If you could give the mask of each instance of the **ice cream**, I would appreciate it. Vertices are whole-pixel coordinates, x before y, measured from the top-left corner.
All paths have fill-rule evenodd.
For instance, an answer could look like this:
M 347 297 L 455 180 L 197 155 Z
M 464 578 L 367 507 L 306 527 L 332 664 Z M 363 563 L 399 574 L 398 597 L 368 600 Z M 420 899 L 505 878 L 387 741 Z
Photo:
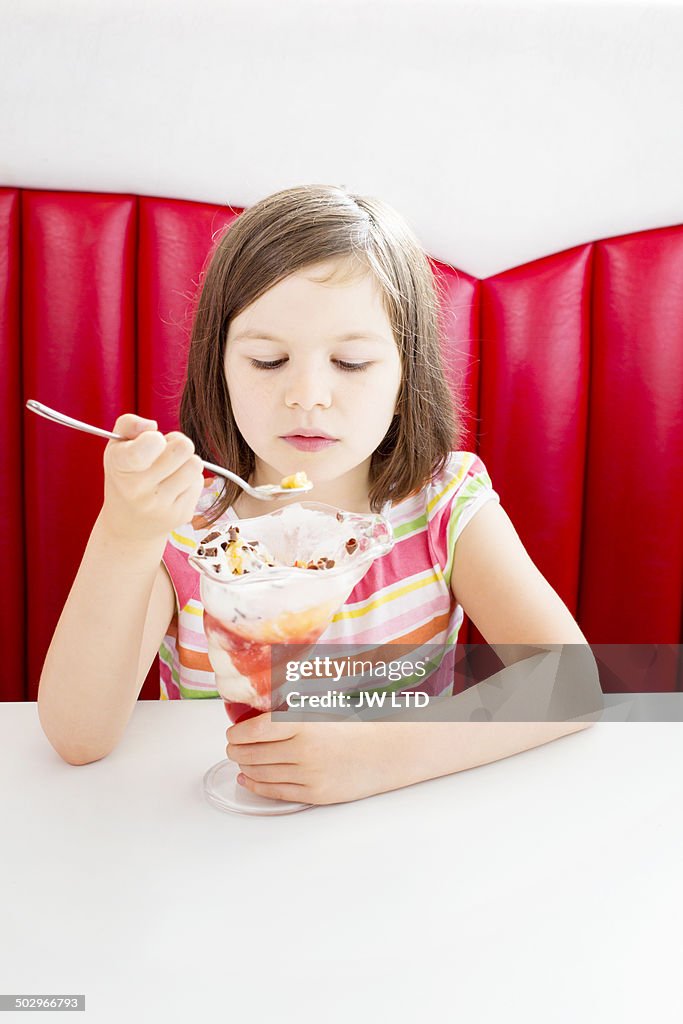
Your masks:
M 243 575 L 252 572 L 257 572 L 275 565 L 273 557 L 264 545 L 257 540 L 247 541 L 240 537 L 239 527 L 232 525 L 225 532 L 214 530 L 202 539 L 195 552 L 197 558 L 208 560 L 216 574 L 221 576 L 230 575 Z
M 280 487 L 284 489 L 299 488 L 306 486 L 310 482 L 305 472 L 301 471 L 286 477 L 281 480 Z
M 324 538 L 323 543 L 328 545 L 328 553 L 320 550 L 321 544 L 308 558 L 292 557 L 297 552 L 292 548 L 282 557 L 275 557 L 263 541 L 258 539 L 248 540 L 240 535 L 240 527 L 233 523 L 222 529 L 214 529 L 201 539 L 194 555 L 195 563 L 203 563 L 219 578 L 247 575 L 253 573 L 262 573 L 269 569 L 280 570 L 284 568 L 292 568 L 318 571 L 331 570 L 352 558 L 360 549 L 358 538 L 348 529 L 342 543 L 330 536 Z M 337 522 L 344 522 L 344 513 L 339 513 L 336 518 Z M 287 525 L 288 516 L 284 516 L 283 527 Z

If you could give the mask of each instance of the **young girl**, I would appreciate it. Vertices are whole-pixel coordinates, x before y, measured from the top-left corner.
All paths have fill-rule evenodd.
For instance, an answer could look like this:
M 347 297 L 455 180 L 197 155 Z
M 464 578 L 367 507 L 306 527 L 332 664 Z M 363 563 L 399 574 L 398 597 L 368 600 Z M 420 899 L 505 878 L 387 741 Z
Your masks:
M 203 478 L 201 458 L 230 468 L 255 485 L 274 482 L 303 469 L 315 486 L 305 498 L 355 512 L 381 511 L 391 522 L 397 544 L 371 566 L 318 642 L 454 646 L 465 611 L 507 666 L 519 659 L 519 645 L 587 644 L 567 608 L 534 566 L 500 503 L 484 464 L 474 453 L 461 450 L 462 410 L 447 388 L 440 357 L 439 300 L 429 260 L 406 223 L 385 203 L 331 186 L 308 186 L 276 192 L 242 214 L 224 234 L 207 268 L 194 321 L 178 431 L 162 436 L 154 423 L 126 413 L 113 428 L 130 440 L 108 443 L 104 457 L 106 498 L 46 658 L 38 699 L 42 727 L 59 753 L 73 765 L 104 757 L 119 742 L 154 657 L 161 656 L 161 699 L 218 697 L 202 623 L 198 574 L 187 557 L 210 528 L 265 514 L 297 499 L 296 495 L 264 505 L 228 481 Z M 240 783 L 262 796 L 313 803 L 351 800 L 485 763 L 580 729 L 586 725 L 452 721 L 274 722 L 267 713 L 227 728 L 227 756 L 241 766 Z M 436 697 L 451 695 L 453 681 L 438 673 L 422 688 Z

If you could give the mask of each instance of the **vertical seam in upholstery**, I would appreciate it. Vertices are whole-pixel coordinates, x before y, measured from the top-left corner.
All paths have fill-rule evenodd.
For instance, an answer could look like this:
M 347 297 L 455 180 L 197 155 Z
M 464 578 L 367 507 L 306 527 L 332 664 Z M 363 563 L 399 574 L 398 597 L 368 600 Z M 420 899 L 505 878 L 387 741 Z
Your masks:
M 23 591 L 23 660 L 22 700 L 26 701 L 30 700 L 29 685 L 29 622 L 28 618 L 29 608 L 28 592 L 29 580 L 27 557 L 27 513 L 28 503 L 26 497 L 27 478 L 26 469 L 25 418 L 23 411 L 25 396 L 24 367 L 24 270 L 23 263 L 24 241 L 24 190 L 19 188 L 17 206 L 17 244 L 18 248 L 17 259 L 18 294 L 17 299 L 17 338 L 19 349 L 19 384 L 21 400 L 20 409 L 20 479 L 22 538 L 22 567 L 24 584 Z
M 134 350 L 133 370 L 134 374 L 134 393 L 135 411 L 138 415 L 140 402 L 139 389 L 139 312 L 138 308 L 139 302 L 139 257 L 140 235 L 140 202 L 138 194 L 134 198 L 134 213 L 135 219 L 133 257 L 133 326 L 134 338 L 133 342 Z
M 577 580 L 577 597 L 576 620 L 583 633 L 581 621 L 582 587 L 584 572 L 586 527 L 588 499 L 588 476 L 592 411 L 592 400 L 593 358 L 595 342 L 594 315 L 594 305 L 597 252 L 596 243 L 592 243 L 590 251 L 589 277 L 588 326 L 588 338 L 586 398 L 586 421 L 583 464 L 583 490 L 581 508 L 581 516 L 579 546 L 579 558 Z

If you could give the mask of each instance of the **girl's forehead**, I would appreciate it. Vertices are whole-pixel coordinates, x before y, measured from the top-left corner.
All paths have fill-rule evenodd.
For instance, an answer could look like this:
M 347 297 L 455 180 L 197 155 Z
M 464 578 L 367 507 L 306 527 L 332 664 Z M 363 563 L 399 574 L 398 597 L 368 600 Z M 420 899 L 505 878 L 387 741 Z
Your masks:
M 254 336 L 264 337 L 263 332 L 272 333 L 277 326 L 288 321 L 298 322 L 301 317 L 314 318 L 318 315 L 323 319 L 332 318 L 349 331 L 353 329 L 384 330 L 388 320 L 382 291 L 374 275 L 367 269 L 361 274 L 356 267 L 355 274 L 330 275 L 330 265 L 325 264 L 295 272 L 273 285 L 231 319 L 229 331 L 230 338 L 248 332 Z
M 317 283 L 342 283 L 360 281 L 368 278 L 375 279 L 367 263 L 354 256 L 345 256 L 343 257 L 336 257 L 301 269 L 298 273 L 303 276 Z

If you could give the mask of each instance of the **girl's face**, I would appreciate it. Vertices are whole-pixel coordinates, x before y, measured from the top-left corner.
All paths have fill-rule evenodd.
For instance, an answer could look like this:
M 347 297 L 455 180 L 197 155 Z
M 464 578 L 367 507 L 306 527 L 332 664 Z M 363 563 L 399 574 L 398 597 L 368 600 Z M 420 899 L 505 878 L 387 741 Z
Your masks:
M 300 271 L 279 282 L 230 322 L 223 365 L 237 427 L 257 458 L 253 483 L 278 483 L 282 477 L 303 469 L 316 486 L 307 499 L 358 508 L 366 508 L 370 457 L 387 432 L 394 414 L 401 380 L 401 362 L 389 319 L 382 304 L 380 289 L 371 273 L 344 283 L 318 281 L 338 263 L 332 260 Z M 301 432 L 329 436 L 330 442 L 302 441 Z

